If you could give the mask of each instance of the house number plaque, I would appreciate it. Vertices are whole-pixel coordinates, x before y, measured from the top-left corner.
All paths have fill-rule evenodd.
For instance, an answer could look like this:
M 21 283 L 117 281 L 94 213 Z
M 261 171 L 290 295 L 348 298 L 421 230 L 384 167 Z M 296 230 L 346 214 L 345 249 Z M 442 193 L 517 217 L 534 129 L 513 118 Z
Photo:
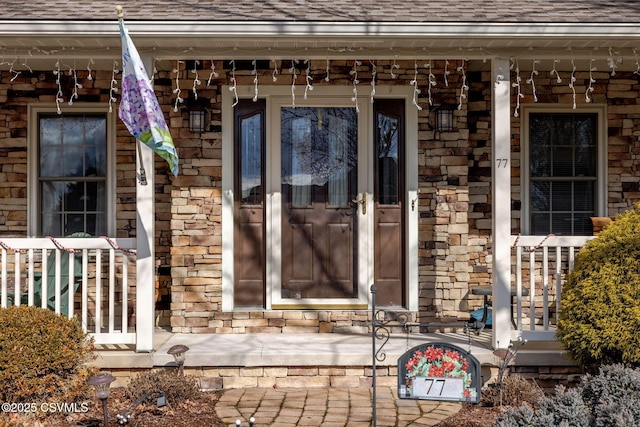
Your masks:
M 480 373 L 480 363 L 473 355 L 456 346 L 442 343 L 427 343 L 415 347 L 409 350 L 398 359 L 398 394 L 399 398 L 450 401 L 460 401 L 478 403 L 480 399 L 481 378 Z
M 414 397 L 418 399 L 449 400 L 459 400 L 459 397 L 463 395 L 464 387 L 464 380 L 460 378 L 419 377 L 412 380 L 412 388 Z

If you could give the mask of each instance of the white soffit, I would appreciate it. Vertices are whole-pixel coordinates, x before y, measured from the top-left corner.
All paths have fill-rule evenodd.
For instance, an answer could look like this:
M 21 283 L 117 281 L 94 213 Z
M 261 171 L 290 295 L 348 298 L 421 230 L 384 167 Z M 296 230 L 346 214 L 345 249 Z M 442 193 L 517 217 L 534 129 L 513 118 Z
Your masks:
M 416 58 L 416 51 L 423 51 L 422 57 L 435 59 L 446 58 L 484 59 L 494 56 L 514 56 L 522 58 L 552 59 L 563 53 L 577 59 L 601 58 L 611 56 L 611 48 L 621 55 L 629 56 L 640 44 L 640 24 L 620 23 L 461 23 L 365 22 L 327 22 L 155 21 L 125 21 L 126 27 L 139 50 L 161 60 L 222 58 L 253 59 L 257 57 L 270 58 L 289 58 L 293 55 L 312 59 L 339 58 L 379 59 L 392 57 L 411 59 Z M 12 55 L 36 59 L 46 57 L 82 57 L 91 56 L 96 59 L 118 57 L 120 50 L 120 40 L 116 19 L 108 21 L 0 21 L 0 51 L 6 59 Z

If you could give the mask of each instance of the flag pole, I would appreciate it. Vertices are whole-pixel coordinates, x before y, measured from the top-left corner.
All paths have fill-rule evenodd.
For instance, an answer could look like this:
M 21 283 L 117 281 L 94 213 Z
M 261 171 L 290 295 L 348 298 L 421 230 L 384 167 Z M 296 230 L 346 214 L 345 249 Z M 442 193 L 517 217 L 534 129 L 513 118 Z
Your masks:
M 146 172 L 144 166 L 142 154 L 141 150 L 141 146 L 142 142 L 136 138 L 137 153 L 140 164 L 138 179 L 141 185 L 147 185 Z M 122 21 L 124 17 L 123 7 L 120 5 L 115 5 L 115 9 L 117 13 L 117 18 Z
M 122 41 L 122 94 L 118 111 L 118 115 L 129 131 L 140 143 L 144 143 L 167 162 L 174 176 L 178 176 L 178 155 L 161 107 L 154 92 L 147 72 L 139 53 L 124 26 L 124 15 L 122 6 L 117 5 L 116 9 L 119 19 L 120 33 Z M 142 183 L 144 177 L 144 169 L 139 176 Z

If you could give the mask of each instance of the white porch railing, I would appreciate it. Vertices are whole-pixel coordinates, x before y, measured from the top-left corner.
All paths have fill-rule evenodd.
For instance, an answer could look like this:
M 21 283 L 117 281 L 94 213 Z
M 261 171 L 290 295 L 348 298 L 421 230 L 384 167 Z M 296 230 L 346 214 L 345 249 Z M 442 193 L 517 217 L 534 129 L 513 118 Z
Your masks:
M 511 236 L 512 254 L 511 283 L 516 289 L 516 294 L 513 309 L 516 330 L 513 338 L 520 337 L 531 341 L 550 340 L 555 340 L 555 330 L 560 307 L 562 288 L 574 265 L 575 253 L 594 236 L 549 236 Z M 524 296 L 526 288 L 528 295 Z
M 136 240 L 131 238 L 119 239 L 102 238 L 0 238 L 1 254 L 0 307 L 24 304 L 47 307 L 60 314 L 79 318 L 85 330 L 93 336 L 96 344 L 136 344 L 135 315 L 136 281 L 135 254 Z

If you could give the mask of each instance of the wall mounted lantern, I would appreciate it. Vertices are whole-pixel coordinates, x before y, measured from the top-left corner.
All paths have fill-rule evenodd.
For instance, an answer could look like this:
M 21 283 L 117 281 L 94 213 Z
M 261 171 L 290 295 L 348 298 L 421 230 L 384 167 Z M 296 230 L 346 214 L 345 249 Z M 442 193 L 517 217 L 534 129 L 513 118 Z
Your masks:
M 191 99 L 187 100 L 186 105 L 189 115 L 189 128 L 190 132 L 199 134 L 205 132 L 208 128 L 207 116 L 208 112 L 207 110 L 210 106 L 210 100 L 205 98 L 199 98 L 195 99 Z
M 453 116 L 453 110 L 449 109 L 444 109 L 440 108 L 436 110 L 436 130 L 439 132 L 450 132 L 454 129 Z
M 206 111 L 203 109 L 189 109 L 189 128 L 190 132 L 195 133 L 203 133 L 205 130 L 205 123 Z

